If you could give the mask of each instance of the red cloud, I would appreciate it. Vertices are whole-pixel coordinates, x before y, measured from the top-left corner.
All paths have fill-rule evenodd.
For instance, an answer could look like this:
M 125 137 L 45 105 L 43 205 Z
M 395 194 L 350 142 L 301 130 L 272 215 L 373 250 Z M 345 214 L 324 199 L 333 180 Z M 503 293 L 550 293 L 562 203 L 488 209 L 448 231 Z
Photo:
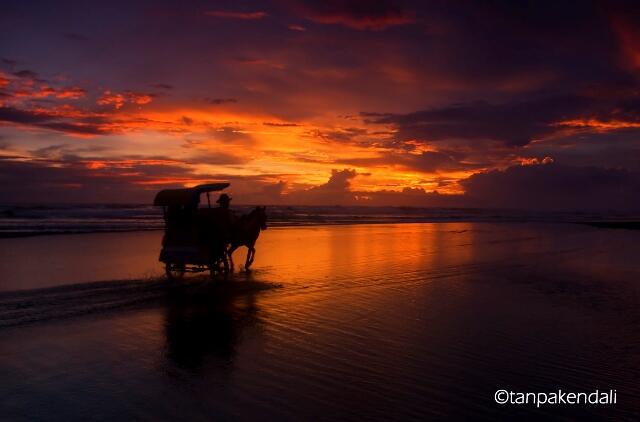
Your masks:
M 293 25 L 289 25 L 288 27 L 290 30 L 297 31 L 301 32 L 306 31 L 306 28 L 300 25 L 299 25 L 291 24 Z
M 414 23 L 413 19 L 401 15 L 381 16 L 367 16 L 359 17 L 336 14 L 330 14 L 328 15 L 320 15 L 310 16 L 310 19 L 316 22 L 326 24 L 340 24 L 354 29 L 363 30 L 382 30 L 392 26 Z
M 17 72 L 13 75 L 9 75 L 0 71 L 0 89 L 6 89 L 5 93 L 7 97 L 25 99 L 39 99 L 51 97 L 62 99 L 78 99 L 83 97 L 87 93 L 84 89 L 77 87 L 59 87 L 52 86 L 50 82 L 38 78 L 35 72 L 25 70 Z
M 306 18 L 315 22 L 326 24 L 338 24 L 355 29 L 362 30 L 382 30 L 394 26 L 414 23 L 413 17 L 408 14 L 396 3 L 386 1 L 372 2 L 355 0 L 347 2 L 326 1 L 313 4 L 309 4 L 297 7 L 301 9 L 301 14 Z
M 6 87 L 9 83 L 9 78 L 4 73 L 0 72 L 0 89 Z
M 204 15 L 211 16 L 221 18 L 229 18 L 247 20 L 256 20 L 261 19 L 269 15 L 265 12 L 260 11 L 250 12 L 244 12 L 222 11 L 206 11 Z

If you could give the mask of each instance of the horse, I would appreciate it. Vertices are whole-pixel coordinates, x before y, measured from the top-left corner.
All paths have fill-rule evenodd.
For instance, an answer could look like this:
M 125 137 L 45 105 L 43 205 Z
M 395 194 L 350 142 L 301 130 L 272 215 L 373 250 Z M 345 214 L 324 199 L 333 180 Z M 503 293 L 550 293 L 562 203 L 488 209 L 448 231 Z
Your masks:
M 258 206 L 247 215 L 240 217 L 236 223 L 232 226 L 232 230 L 230 244 L 227 250 L 227 255 L 229 262 L 231 271 L 233 272 L 234 266 L 232 255 L 235 250 L 241 246 L 246 246 L 248 250 L 245 266 L 245 270 L 249 271 L 249 268 L 253 262 L 255 255 L 255 244 L 259 235 L 261 230 L 267 230 L 267 222 L 266 207 Z

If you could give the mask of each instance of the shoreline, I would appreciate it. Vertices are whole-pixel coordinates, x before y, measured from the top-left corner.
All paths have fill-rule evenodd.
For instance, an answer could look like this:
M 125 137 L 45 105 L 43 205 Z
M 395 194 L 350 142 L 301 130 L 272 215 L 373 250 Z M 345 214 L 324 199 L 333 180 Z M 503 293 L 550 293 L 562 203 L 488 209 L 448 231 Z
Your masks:
M 313 227 L 336 226 L 351 226 L 397 224 L 475 223 L 510 224 L 577 224 L 602 229 L 640 230 L 640 221 L 573 221 L 551 220 L 527 220 L 515 219 L 511 220 L 499 219 L 480 219 L 476 220 L 462 219 L 430 219 L 417 221 L 413 220 L 379 221 L 343 221 L 321 222 L 305 222 L 297 224 L 290 222 L 274 222 L 268 223 L 270 228 L 296 228 Z M 46 236 L 59 236 L 89 234 L 118 233 L 151 232 L 163 231 L 163 227 L 143 228 L 138 227 L 134 228 L 97 230 L 30 231 L 0 232 L 0 239 L 13 239 Z

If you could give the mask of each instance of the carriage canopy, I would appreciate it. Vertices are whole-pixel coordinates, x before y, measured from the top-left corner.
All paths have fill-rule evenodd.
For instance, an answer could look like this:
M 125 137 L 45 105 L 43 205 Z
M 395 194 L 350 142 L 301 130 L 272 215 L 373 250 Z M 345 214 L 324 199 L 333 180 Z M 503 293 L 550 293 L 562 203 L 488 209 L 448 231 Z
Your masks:
M 156 196 L 154 200 L 154 205 L 159 206 L 185 206 L 189 205 L 196 206 L 200 203 L 200 194 L 216 191 L 220 191 L 230 186 L 230 183 L 212 183 L 210 184 L 202 184 L 191 188 L 175 189 L 168 189 L 160 191 Z

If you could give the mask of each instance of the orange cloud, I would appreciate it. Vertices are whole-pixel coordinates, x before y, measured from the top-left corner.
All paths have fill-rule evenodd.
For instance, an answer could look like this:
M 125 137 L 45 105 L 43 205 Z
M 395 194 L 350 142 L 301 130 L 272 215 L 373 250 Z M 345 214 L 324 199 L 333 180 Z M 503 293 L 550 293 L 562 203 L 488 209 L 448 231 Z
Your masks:
M 125 103 L 125 97 L 121 94 L 113 94 L 108 90 L 103 92 L 103 95 L 95 102 L 99 105 L 113 105 L 116 109 L 120 109 Z
M 78 153 L 71 151 L 60 153 L 58 158 L 71 157 L 93 177 L 111 177 L 115 171 L 119 177 L 130 179 L 128 183 L 148 185 L 186 184 L 202 180 L 208 174 L 221 174 L 231 177 L 254 177 L 274 174 L 292 190 L 307 189 L 326 183 L 326 175 L 337 166 L 347 166 L 360 176 L 349 178 L 349 186 L 363 202 L 373 197 L 372 192 L 385 191 L 389 196 L 408 188 L 423 192 L 437 191 L 442 194 L 456 194 L 462 191 L 459 181 L 480 170 L 515 162 L 512 154 L 501 160 L 485 158 L 456 148 L 449 149 L 446 144 L 426 143 L 423 137 L 409 137 L 397 143 L 397 128 L 392 124 L 367 121 L 368 115 L 353 114 L 348 118 L 340 114 L 343 110 L 308 116 L 290 116 L 251 108 L 251 102 L 244 97 L 239 105 L 233 97 L 202 97 L 198 100 L 179 99 L 174 92 L 172 100 L 154 103 L 154 94 L 147 92 L 103 90 L 95 102 L 103 108 L 88 107 L 84 102 L 74 106 L 57 102 L 24 102 L 11 109 L 0 109 L 0 120 L 19 126 L 56 131 L 70 136 L 93 137 L 98 144 L 110 135 L 119 135 L 108 139 L 114 152 Z M 38 95 L 58 99 L 74 99 L 87 93 L 81 88 L 58 88 L 24 76 L 18 81 L 13 74 L 11 83 L 21 87 L 34 98 Z M 247 64 L 273 66 L 270 60 L 235 59 Z M 308 95 L 326 107 L 332 95 Z M 159 150 L 163 156 L 173 158 L 153 161 Z M 141 167 L 148 173 L 143 179 L 140 175 Z M 163 167 L 162 174 L 155 173 L 156 167 Z M 298 93 L 296 102 L 305 101 Z M 181 168 L 182 173 L 173 171 L 173 167 Z
M 65 87 L 57 88 L 50 85 L 49 83 L 29 78 L 10 79 L 0 74 L 0 88 L 8 88 L 8 95 L 14 98 L 21 99 L 39 99 L 51 97 L 62 99 L 69 99 L 74 100 L 82 98 L 86 95 L 86 91 L 79 87 Z
M 130 159 L 128 160 L 100 160 L 84 161 L 82 162 L 87 169 L 98 170 L 107 168 L 124 169 L 131 169 L 140 166 L 160 166 L 182 164 L 181 162 L 175 160 L 163 159 Z
M 153 98 L 153 94 L 142 93 L 138 93 L 130 91 L 126 91 L 122 93 L 116 93 L 109 90 L 105 90 L 100 98 L 95 102 L 99 105 L 112 105 L 116 109 L 120 109 L 127 103 L 142 105 L 150 103 Z
M 127 92 L 128 100 L 131 102 L 135 104 L 142 105 L 150 103 L 152 100 L 153 96 L 149 94 L 137 93 L 129 92 L 128 94 Z
M 636 128 L 640 128 L 640 122 L 617 120 L 582 119 L 573 119 L 557 122 L 552 125 L 555 126 L 565 127 L 579 129 L 586 129 L 598 132 L 602 132 L 625 129 Z
M 555 161 L 552 157 L 546 156 L 541 160 L 536 157 L 520 157 L 516 160 L 520 162 L 520 165 L 525 166 L 534 165 L 538 165 L 542 164 L 543 165 L 551 164 Z
M 65 88 L 57 90 L 55 94 L 56 98 L 63 99 L 78 99 L 83 97 L 86 95 L 86 91 L 84 89 L 77 87 L 70 88 Z

